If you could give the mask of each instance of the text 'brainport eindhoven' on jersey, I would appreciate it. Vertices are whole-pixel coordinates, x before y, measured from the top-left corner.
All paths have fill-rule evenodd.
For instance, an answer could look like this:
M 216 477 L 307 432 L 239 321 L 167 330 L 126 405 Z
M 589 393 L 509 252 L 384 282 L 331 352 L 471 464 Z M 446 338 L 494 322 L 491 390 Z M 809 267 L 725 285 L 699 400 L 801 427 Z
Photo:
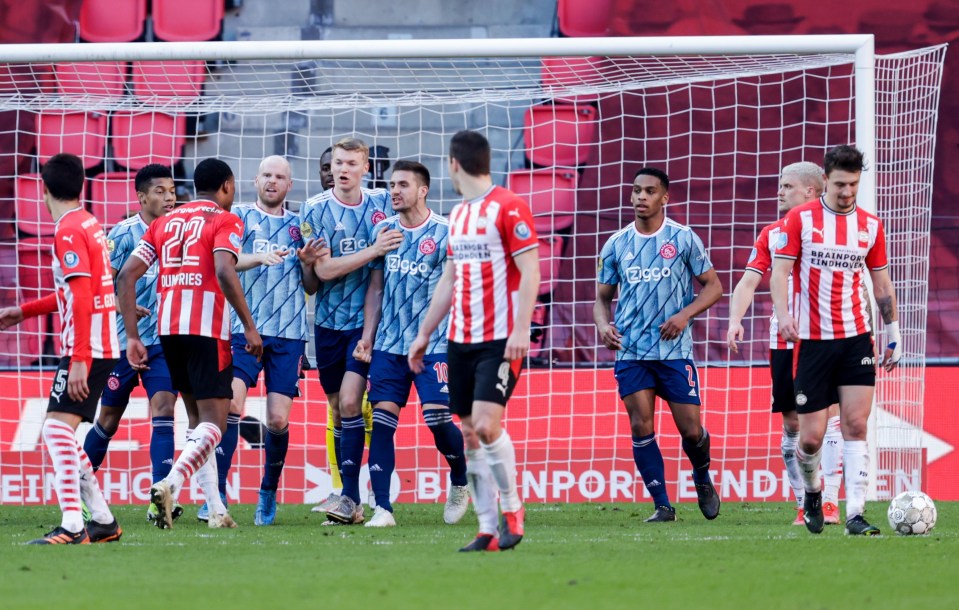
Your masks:
M 306 240 L 322 238 L 330 249 L 333 257 L 349 255 L 361 251 L 371 243 L 373 227 L 387 217 L 387 211 L 392 209 L 390 193 L 383 189 L 362 189 L 362 199 L 359 204 L 350 205 L 338 200 L 332 188 L 308 200 L 302 208 L 301 237 Z M 363 327 L 363 313 L 366 289 L 369 283 L 370 267 L 365 265 L 337 279 L 321 282 L 316 298 L 315 315 L 315 325 L 334 330 L 351 330 Z
M 622 338 L 622 349 L 616 351 L 616 360 L 660 360 L 691 359 L 693 348 L 691 325 L 687 325 L 679 337 L 673 340 L 663 340 L 660 335 L 660 327 L 672 316 L 691 303 L 695 297 L 693 279 L 713 268 L 701 239 L 688 227 L 666 218 L 661 228 L 649 236 L 640 233 L 632 223 L 611 236 L 602 249 L 598 264 L 598 281 L 603 284 L 619 286 L 619 294 L 614 323 Z

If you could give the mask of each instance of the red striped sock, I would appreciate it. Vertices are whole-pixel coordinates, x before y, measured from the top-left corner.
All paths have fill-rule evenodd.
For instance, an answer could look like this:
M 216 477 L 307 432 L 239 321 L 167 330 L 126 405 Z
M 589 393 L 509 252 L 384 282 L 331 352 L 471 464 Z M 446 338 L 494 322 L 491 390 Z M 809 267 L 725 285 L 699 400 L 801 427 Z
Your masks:
M 58 420 L 47 418 L 42 425 L 42 436 L 55 473 L 54 486 L 62 513 L 62 527 L 71 532 L 77 532 L 83 529 L 80 488 L 80 469 L 75 432 L 71 426 Z
M 77 442 L 77 449 L 79 461 L 80 483 L 80 495 L 90 511 L 93 521 L 104 524 L 112 523 L 114 519 L 99 485 L 90 460 L 81 445 Z
M 195 429 L 192 435 L 188 438 L 187 443 L 176 462 L 167 480 L 173 489 L 174 493 L 178 493 L 184 481 L 195 473 L 212 454 L 221 439 L 221 433 L 219 427 L 214 424 L 202 421 Z

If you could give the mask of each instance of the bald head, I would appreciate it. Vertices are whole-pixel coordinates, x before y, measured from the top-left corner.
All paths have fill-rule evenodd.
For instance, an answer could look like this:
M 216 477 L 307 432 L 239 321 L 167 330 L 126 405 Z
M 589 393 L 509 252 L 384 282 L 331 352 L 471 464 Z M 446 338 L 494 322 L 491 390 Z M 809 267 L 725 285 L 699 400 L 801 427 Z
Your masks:
M 779 212 L 785 212 L 803 203 L 815 199 L 821 195 L 824 189 L 823 169 L 814 163 L 808 162 L 799 162 L 784 166 L 781 173 L 780 186 L 778 193 Z
M 283 156 L 274 155 L 264 158 L 261 162 L 254 182 L 256 187 L 260 205 L 269 209 L 274 209 L 282 206 L 292 185 L 291 165 Z

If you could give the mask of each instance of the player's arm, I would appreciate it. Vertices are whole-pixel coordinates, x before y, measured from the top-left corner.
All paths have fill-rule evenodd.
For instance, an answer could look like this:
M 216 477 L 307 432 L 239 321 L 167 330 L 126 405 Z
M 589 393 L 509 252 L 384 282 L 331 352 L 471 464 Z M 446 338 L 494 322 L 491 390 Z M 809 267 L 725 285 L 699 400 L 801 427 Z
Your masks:
M 431 302 L 417 335 L 410 348 L 408 359 L 409 366 L 414 373 L 419 373 L 424 369 L 423 358 L 431 336 L 445 317 L 449 314 L 452 303 L 455 271 L 453 260 L 449 257 L 443 272 L 434 290 Z
M 127 258 L 115 279 L 117 295 L 117 308 L 123 317 L 127 341 L 127 357 L 131 368 L 138 371 L 147 370 L 147 353 L 140 337 L 137 325 L 138 316 L 136 301 L 136 283 L 147 271 L 149 266 L 142 256 L 146 256 L 152 260 L 156 258 L 153 250 L 146 246 L 140 245 L 133 255 Z
M 243 272 L 261 266 L 272 266 L 282 263 L 284 257 L 291 252 L 287 248 L 273 252 L 251 253 L 240 253 L 237 258 L 236 263 L 236 272 Z
M 710 268 L 696 277 L 702 288 L 691 303 L 669 318 L 660 326 L 660 337 L 665 340 L 673 340 L 679 337 L 691 319 L 705 311 L 719 300 L 722 296 L 722 285 L 714 267 Z
M 365 298 L 364 307 L 364 323 L 361 338 L 358 342 L 353 354 L 356 359 L 367 363 L 371 362 L 372 352 L 375 336 L 382 314 L 382 306 L 384 279 L 383 269 L 372 269 L 370 279 Z
M 776 257 L 773 262 L 770 283 L 770 290 L 775 314 L 777 318 L 780 334 L 785 341 L 799 341 L 798 327 L 788 309 L 789 293 L 789 276 L 794 264 L 793 259 Z
M 42 298 L 15 306 L 0 308 L 0 330 L 5 330 L 23 321 L 24 319 L 54 313 L 58 309 L 56 293 L 51 293 Z
M 300 261 L 302 276 L 302 284 L 307 294 L 312 295 L 319 291 L 320 281 L 314 268 L 317 259 L 322 255 L 324 251 L 329 252 L 325 241 L 321 238 L 316 238 L 305 243 L 303 247 L 296 250 L 296 253 Z
M 515 256 L 513 260 L 521 274 L 518 290 L 517 309 L 515 317 L 513 330 L 507 340 L 504 356 L 509 361 L 525 358 L 529 350 L 530 340 L 530 329 L 532 314 L 539 289 L 541 276 L 539 260 L 538 248 L 532 247 Z
M 216 277 L 224 296 L 233 308 L 244 327 L 244 333 L 247 343 L 245 350 L 259 358 L 263 350 L 262 340 L 255 326 L 253 318 L 246 301 L 236 268 L 237 256 L 231 251 L 217 248 L 214 252 L 214 262 Z
M 734 289 L 731 300 L 729 326 L 727 332 L 727 345 L 731 351 L 738 353 L 738 342 L 743 341 L 744 331 L 742 321 L 752 302 L 757 288 L 761 281 L 762 275 L 748 268 Z
M 891 371 L 897 364 L 901 357 L 902 347 L 902 342 L 899 329 L 897 300 L 894 287 L 888 272 L 888 267 L 877 270 L 871 270 L 870 273 L 873 285 L 873 293 L 879 313 L 883 321 L 886 334 L 886 347 L 881 365 L 887 371 Z
M 342 277 L 353 271 L 362 267 L 396 249 L 402 244 L 403 234 L 397 229 L 388 229 L 379 232 L 373 244 L 353 254 L 334 257 L 329 250 L 322 252 L 314 264 L 315 271 L 320 281 L 331 281 Z
M 612 302 L 616 295 L 617 286 L 598 282 L 596 290 L 596 297 L 593 308 L 594 322 L 602 342 L 608 349 L 616 351 L 622 349 L 622 337 L 612 320 Z

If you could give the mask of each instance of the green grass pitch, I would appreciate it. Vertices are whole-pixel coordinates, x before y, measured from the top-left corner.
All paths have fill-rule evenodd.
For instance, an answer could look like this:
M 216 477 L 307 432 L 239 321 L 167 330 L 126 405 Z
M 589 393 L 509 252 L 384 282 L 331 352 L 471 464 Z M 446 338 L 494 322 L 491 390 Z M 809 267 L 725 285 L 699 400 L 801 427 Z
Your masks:
M 843 537 L 841 526 L 829 526 L 817 537 L 789 524 L 794 515 L 791 504 L 724 504 L 719 519 L 706 523 L 694 504 L 679 505 L 677 523 L 645 524 L 649 504 L 528 504 L 526 537 L 516 551 L 470 555 L 454 552 L 475 534 L 475 519 L 471 511 L 456 527 L 442 524 L 442 505 L 397 505 L 398 528 L 377 530 L 361 527 L 320 527 L 321 519 L 305 506 L 279 506 L 277 526 L 253 527 L 253 506 L 237 506 L 230 510 L 241 526 L 236 531 L 210 530 L 195 520 L 196 507 L 189 507 L 173 531 L 161 531 L 145 523 L 143 506 L 122 506 L 115 509 L 125 533 L 119 543 L 73 547 L 24 547 L 22 543 L 42 534 L 60 521 L 57 507 L 0 507 L 0 609 L 130 608 L 134 610 L 340 608 L 360 609 L 429 608 L 504 610 L 535 608 L 648 608 L 854 610 L 860 608 L 959 608 L 959 503 L 938 503 L 939 521 L 932 535 L 903 538 L 891 532 L 885 518 L 885 503 L 870 503 L 866 515 L 884 530 L 880 538 Z

